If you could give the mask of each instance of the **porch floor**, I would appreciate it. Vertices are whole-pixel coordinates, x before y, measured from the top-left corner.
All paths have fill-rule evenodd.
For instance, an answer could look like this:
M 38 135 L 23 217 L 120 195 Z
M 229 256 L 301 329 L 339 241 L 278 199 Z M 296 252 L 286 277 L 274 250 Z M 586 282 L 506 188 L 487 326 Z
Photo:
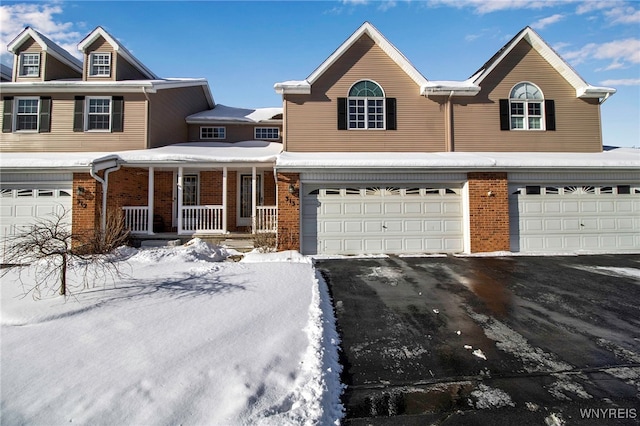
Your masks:
M 194 238 L 199 238 L 207 242 L 214 244 L 231 248 L 241 252 L 245 252 L 250 251 L 255 248 L 254 241 L 255 235 L 249 232 L 236 232 L 224 234 L 205 233 L 201 232 L 190 234 L 178 234 L 175 232 L 164 232 L 162 233 L 156 233 L 152 235 L 140 234 L 132 234 L 130 238 L 131 242 L 134 247 L 140 247 L 143 241 L 171 241 L 180 240 L 180 244 L 184 244 Z

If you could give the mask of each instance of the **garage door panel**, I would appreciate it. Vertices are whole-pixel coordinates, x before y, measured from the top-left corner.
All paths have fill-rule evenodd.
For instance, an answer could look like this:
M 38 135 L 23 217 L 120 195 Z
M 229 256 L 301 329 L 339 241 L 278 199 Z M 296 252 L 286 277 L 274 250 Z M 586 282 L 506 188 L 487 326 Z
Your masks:
M 384 204 L 384 210 L 385 214 L 393 214 L 397 215 L 401 213 L 402 213 L 403 209 L 402 207 L 402 203 L 398 202 L 388 202 Z
M 631 193 L 627 191 L 618 193 L 620 186 L 614 185 L 555 185 L 546 187 L 542 184 L 540 193 L 527 193 L 524 183 L 516 190 L 511 190 L 510 204 L 511 238 L 512 250 L 537 252 L 552 251 L 640 251 L 640 195 L 638 191 L 639 183 L 632 187 Z M 551 192 L 546 192 L 549 187 Z
M 430 251 L 441 252 L 446 251 L 457 252 L 463 250 L 461 196 L 447 189 L 439 189 L 426 185 L 397 186 L 371 185 L 364 186 L 337 184 L 328 185 L 324 188 L 316 184 L 310 184 L 308 188 L 304 182 L 308 196 L 302 198 L 303 224 L 303 247 L 307 254 L 319 252 L 329 254 L 390 253 L 412 253 Z M 320 205 L 320 208 L 310 208 L 309 205 Z M 310 229 L 319 230 L 314 234 Z M 313 245 L 309 240 L 316 241 Z M 369 188 L 376 188 L 375 192 Z
M 403 231 L 403 222 L 401 221 L 385 221 L 383 227 L 385 230 L 385 232 L 398 233 L 402 233 Z
M 404 203 L 404 213 L 407 214 L 418 214 L 422 213 L 422 203 L 412 202 L 408 203 Z
M 346 215 L 361 215 L 363 210 L 362 209 L 362 204 L 359 202 L 346 202 L 344 206 L 344 210 Z
M 361 221 L 345 221 L 344 226 L 345 233 L 361 233 L 363 230 L 363 225 Z
M 383 228 L 382 226 L 383 226 L 381 221 L 365 221 L 364 224 L 364 232 L 367 233 L 378 233 L 382 232 Z
M 2 236 L 8 236 L 29 230 L 35 223 L 44 219 L 52 219 L 55 214 L 61 215 L 66 213 L 65 222 L 70 228 L 71 223 L 72 201 L 71 192 L 72 182 L 67 183 L 43 181 L 27 183 L 4 182 L 1 184 L 2 196 L 0 203 L 0 216 L 2 220 L 1 228 Z
M 338 203 L 326 202 L 321 204 L 321 212 L 326 215 L 338 215 L 342 214 L 342 204 Z
M 377 203 L 365 202 L 364 205 L 364 214 L 366 215 L 370 215 L 381 214 L 383 210 L 382 207 L 382 203 Z

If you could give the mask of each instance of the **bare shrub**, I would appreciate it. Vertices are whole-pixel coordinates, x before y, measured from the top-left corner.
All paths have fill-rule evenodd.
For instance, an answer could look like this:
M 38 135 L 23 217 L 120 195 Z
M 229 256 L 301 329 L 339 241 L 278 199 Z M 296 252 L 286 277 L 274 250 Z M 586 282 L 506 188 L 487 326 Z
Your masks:
M 73 235 L 68 218 L 68 212 L 62 212 L 36 221 L 33 225 L 24 228 L 16 234 L 5 239 L 4 264 L 15 267 L 32 266 L 35 274 L 34 280 L 25 281 L 21 271 L 19 275 L 26 294 L 30 293 L 37 298 L 43 289 L 48 288 L 64 296 L 69 294 L 67 274 L 70 269 L 77 269 L 81 270 L 83 288 L 95 284 L 96 279 L 122 275 L 110 252 L 124 243 L 128 236 L 123 223 L 114 216 L 104 233 L 97 230 L 79 235 Z M 0 276 L 4 276 L 10 269 L 5 269 Z M 51 277 L 57 277 L 52 281 Z
M 258 251 L 263 253 L 272 252 L 276 251 L 276 234 L 272 232 L 261 232 L 254 234 L 253 241 L 254 246 Z

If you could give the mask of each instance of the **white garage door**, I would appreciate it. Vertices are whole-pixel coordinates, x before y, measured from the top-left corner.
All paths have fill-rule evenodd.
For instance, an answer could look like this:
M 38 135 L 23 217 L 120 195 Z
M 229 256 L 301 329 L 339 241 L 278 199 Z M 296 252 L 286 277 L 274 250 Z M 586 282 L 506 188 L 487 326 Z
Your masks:
M 511 246 L 512 251 L 531 252 L 571 252 L 582 251 L 607 252 L 636 251 L 640 250 L 640 186 L 626 185 L 524 185 L 511 188 L 510 204 Z
M 65 219 L 70 225 L 71 221 L 72 195 L 71 181 L 67 184 L 61 184 L 55 185 L 42 183 L 24 184 L 3 184 L 0 190 L 0 238 L 7 236 L 15 235 L 20 229 L 31 225 L 39 219 L 53 218 L 53 214 L 61 214 L 66 211 Z
M 461 252 L 463 247 L 461 191 L 459 187 L 432 187 L 423 185 L 409 186 L 387 186 L 309 185 L 303 184 L 302 215 L 302 249 L 305 254 L 359 254 L 384 253 Z

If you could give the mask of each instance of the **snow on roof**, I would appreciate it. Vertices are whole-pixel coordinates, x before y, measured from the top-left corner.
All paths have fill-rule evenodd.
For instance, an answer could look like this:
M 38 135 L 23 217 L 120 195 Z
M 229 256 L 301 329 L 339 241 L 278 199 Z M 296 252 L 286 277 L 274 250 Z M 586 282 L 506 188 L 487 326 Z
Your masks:
M 209 163 L 274 162 L 277 156 L 282 150 L 282 144 L 274 142 L 256 141 L 246 141 L 234 143 L 212 142 L 181 143 L 157 148 L 116 152 L 46 153 L 3 153 L 0 157 L 0 170 L 22 170 L 81 169 L 90 167 L 92 163 L 96 163 L 114 158 L 122 164 L 134 163 L 155 165 L 185 163 Z
M 233 107 L 217 104 L 213 109 L 201 112 L 191 115 L 186 118 L 187 123 L 191 123 L 195 124 L 199 123 L 218 122 L 246 122 L 255 123 L 274 119 L 273 117 L 283 113 L 283 108 L 277 107 L 250 109 Z
M 456 152 L 422 153 L 413 152 L 397 153 L 377 152 L 369 153 L 337 152 L 325 153 L 297 153 L 285 152 L 279 155 L 276 164 L 276 168 L 283 169 L 349 168 L 415 168 L 434 169 L 537 168 L 586 168 L 601 167 L 627 169 L 640 169 L 640 150 L 629 148 L 614 148 L 600 153 L 537 153 L 527 152 L 523 153 L 511 152 Z
M 202 142 L 182 143 L 156 148 L 114 153 L 125 163 L 160 163 L 178 163 L 201 162 L 222 163 L 245 162 L 274 162 L 282 150 L 282 144 L 274 142 L 258 141 L 245 141 L 236 143 L 216 142 Z

